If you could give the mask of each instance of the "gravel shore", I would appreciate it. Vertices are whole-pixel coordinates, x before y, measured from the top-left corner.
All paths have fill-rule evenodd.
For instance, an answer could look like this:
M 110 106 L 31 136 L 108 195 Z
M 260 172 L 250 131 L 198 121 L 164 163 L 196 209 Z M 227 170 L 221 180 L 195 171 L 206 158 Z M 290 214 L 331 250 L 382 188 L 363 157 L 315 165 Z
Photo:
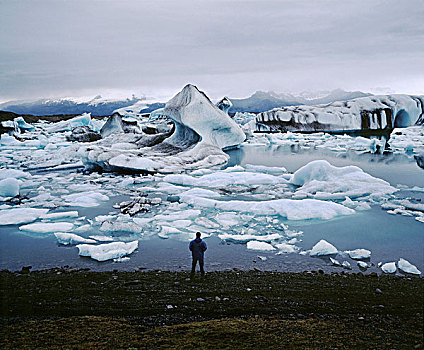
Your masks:
M 325 274 L 321 272 L 290 273 L 234 270 L 208 273 L 204 279 L 197 276 L 191 281 L 187 272 L 151 271 L 120 272 L 116 271 L 103 272 L 57 268 L 43 271 L 0 272 L 1 292 L 1 349 L 44 348 L 118 349 L 167 348 L 321 348 L 338 349 L 369 348 L 382 349 L 423 348 L 423 310 L 424 282 L 422 278 L 352 274 Z

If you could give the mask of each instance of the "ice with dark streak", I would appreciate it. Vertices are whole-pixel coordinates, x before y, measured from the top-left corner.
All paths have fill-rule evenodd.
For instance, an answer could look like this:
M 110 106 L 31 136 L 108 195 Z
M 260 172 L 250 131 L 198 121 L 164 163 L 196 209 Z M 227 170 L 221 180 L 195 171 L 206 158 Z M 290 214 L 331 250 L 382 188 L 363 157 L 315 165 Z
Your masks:
M 187 85 L 161 109 L 154 111 L 150 118 L 165 117 L 172 121 L 175 126 L 172 134 L 158 134 L 154 135 L 140 134 L 112 134 L 95 144 L 81 147 L 78 152 L 86 168 L 108 171 L 157 172 L 170 173 L 201 168 L 207 168 L 224 164 L 228 161 L 229 157 L 223 150 L 236 147 L 242 143 L 246 137 L 243 131 L 229 116 L 214 105 L 206 95 L 191 84 Z M 121 145 L 117 149 L 116 144 Z

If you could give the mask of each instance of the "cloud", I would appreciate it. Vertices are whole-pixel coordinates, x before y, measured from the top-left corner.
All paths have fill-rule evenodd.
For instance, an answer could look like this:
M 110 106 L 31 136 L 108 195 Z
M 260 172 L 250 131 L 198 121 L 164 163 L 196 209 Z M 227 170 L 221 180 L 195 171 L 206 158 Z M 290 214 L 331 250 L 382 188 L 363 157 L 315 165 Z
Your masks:
M 203 90 L 219 95 L 231 92 L 238 95 L 245 95 L 257 89 L 281 91 L 324 88 L 370 89 L 376 86 L 389 86 L 396 91 L 424 93 L 424 74 L 422 68 L 424 57 L 424 10 L 419 1 L 282 1 L 50 1 L 27 2 L 0 0 L 0 11 L 3 15 L 0 28 L 0 98 L 37 97 L 41 95 L 58 95 L 81 90 L 124 89 L 178 89 L 188 82 L 198 83 Z

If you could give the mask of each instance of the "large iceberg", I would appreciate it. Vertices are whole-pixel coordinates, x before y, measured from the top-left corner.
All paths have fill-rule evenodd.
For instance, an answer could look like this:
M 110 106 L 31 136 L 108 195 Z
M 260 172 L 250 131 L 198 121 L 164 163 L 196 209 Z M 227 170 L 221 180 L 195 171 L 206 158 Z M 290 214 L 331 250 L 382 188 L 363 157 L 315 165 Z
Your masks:
M 151 118 L 167 118 L 175 124 L 171 134 L 167 132 L 153 135 L 143 134 L 111 134 L 105 139 L 98 142 L 94 145 L 81 147 L 78 153 L 87 169 L 94 169 L 98 168 L 108 171 L 139 172 L 161 172 L 165 173 L 180 172 L 186 170 L 206 168 L 227 163 L 229 156 L 222 150 L 240 145 L 245 139 L 245 134 L 231 118 L 213 104 L 205 94 L 192 85 L 187 85 L 161 109 L 155 111 L 151 114 Z M 124 142 L 135 144 L 138 148 L 125 150 L 113 148 L 113 143 Z
M 297 189 L 295 197 L 297 198 L 312 197 L 318 199 L 345 199 L 345 197 L 355 198 L 371 194 L 375 196 L 381 196 L 394 193 L 398 190 L 382 179 L 376 178 L 364 172 L 360 168 L 355 166 L 337 167 L 333 166 L 325 160 L 317 160 L 311 162 L 297 170 L 293 175 L 290 182 L 297 186 L 302 186 Z
M 339 101 L 324 105 L 308 106 L 309 105 L 279 107 L 266 112 L 258 113 L 256 120 L 259 128 L 265 128 L 272 131 L 342 131 L 365 130 L 374 130 L 391 129 L 395 127 L 404 127 L 411 126 L 420 121 L 424 114 L 424 98 L 420 96 L 402 95 L 393 95 L 369 96 L 346 101 Z

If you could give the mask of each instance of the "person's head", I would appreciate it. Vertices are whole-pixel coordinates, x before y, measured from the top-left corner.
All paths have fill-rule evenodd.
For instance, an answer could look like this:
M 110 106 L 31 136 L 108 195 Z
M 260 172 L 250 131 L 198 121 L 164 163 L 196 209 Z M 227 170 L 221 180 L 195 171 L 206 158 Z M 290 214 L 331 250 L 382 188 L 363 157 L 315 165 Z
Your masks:
M 196 238 L 200 238 L 201 237 L 201 233 L 200 232 L 196 232 Z

